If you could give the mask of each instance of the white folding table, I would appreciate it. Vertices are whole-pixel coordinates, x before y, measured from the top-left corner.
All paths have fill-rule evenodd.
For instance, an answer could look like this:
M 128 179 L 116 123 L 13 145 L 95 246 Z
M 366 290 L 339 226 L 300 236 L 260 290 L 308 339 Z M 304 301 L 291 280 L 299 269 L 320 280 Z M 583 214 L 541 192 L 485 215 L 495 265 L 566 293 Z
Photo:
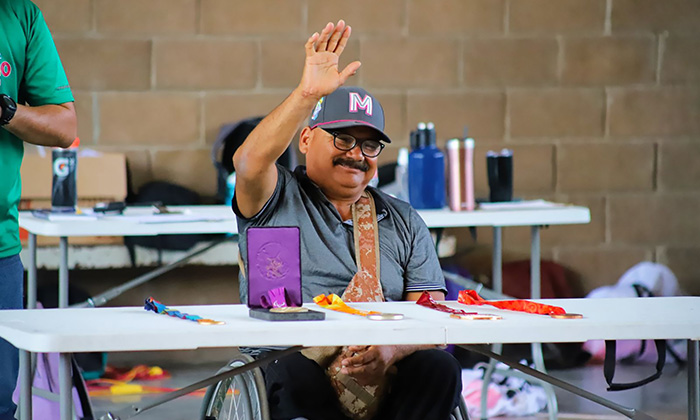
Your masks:
M 36 235 L 59 237 L 60 258 L 59 271 L 59 308 L 68 307 L 68 236 L 141 236 L 175 234 L 220 233 L 236 235 L 238 231 L 235 216 L 229 206 L 220 205 L 215 206 L 169 206 L 172 210 L 195 216 L 200 216 L 203 221 L 190 222 L 186 221 L 155 223 L 142 223 L 146 219 L 152 221 L 150 208 L 127 208 L 123 216 L 111 216 L 96 220 L 76 221 L 52 221 L 35 217 L 31 212 L 20 212 L 19 225 L 29 232 L 28 252 L 29 258 L 28 265 L 27 308 L 35 308 L 36 298 Z M 493 228 L 493 290 L 499 295 L 502 291 L 502 228 L 513 226 L 531 226 L 531 298 L 540 298 L 540 231 L 542 227 L 551 225 L 584 224 L 590 222 L 589 208 L 553 203 L 544 203 L 539 207 L 525 206 L 521 208 L 515 207 L 508 209 L 453 212 L 447 209 L 439 210 L 418 210 L 419 214 L 429 228 L 472 227 L 489 226 Z M 179 261 L 134 280 L 129 283 L 138 284 L 183 263 L 187 259 L 217 245 L 215 243 L 192 252 Z M 534 343 L 532 347 L 534 363 L 539 371 L 546 372 L 540 343 Z M 550 410 L 550 419 L 554 420 L 557 415 L 557 404 L 553 389 L 545 383 Z M 21 352 L 21 364 L 30 360 L 28 353 Z M 486 379 L 492 376 L 494 363 L 491 363 Z
M 70 353 L 93 351 L 124 351 L 175 350 L 248 346 L 312 346 L 390 344 L 476 344 L 546 342 L 580 342 L 593 339 L 688 339 L 688 419 L 698 419 L 698 341 L 700 337 L 700 297 L 675 297 L 666 298 L 572 299 L 547 299 L 540 302 L 563 307 L 567 312 L 583 313 L 583 319 L 560 319 L 496 309 L 489 306 L 467 306 L 452 302 L 446 302 L 452 307 L 485 313 L 502 314 L 503 320 L 485 321 L 469 321 L 453 319 L 447 314 L 422 307 L 411 302 L 353 303 L 358 308 L 405 314 L 405 319 L 398 321 L 372 321 L 363 317 L 328 311 L 310 303 L 305 306 L 326 312 L 326 321 L 308 321 L 270 322 L 249 318 L 244 305 L 214 305 L 177 307 L 182 311 L 225 322 L 225 325 L 200 325 L 193 322 L 147 312 L 141 307 L 14 310 L 0 311 L 0 336 L 25 352 L 60 352 L 61 420 L 69 420 L 72 414 L 70 366 Z M 21 399 L 22 414 L 26 420 L 31 408 L 31 389 L 28 379 L 29 372 L 23 371 Z
M 30 211 L 20 211 L 18 224 L 28 232 L 27 295 L 27 309 L 33 309 L 36 304 L 36 271 L 37 267 L 36 254 L 36 236 L 60 237 L 59 250 L 60 255 L 59 270 L 59 293 L 58 308 L 68 307 L 68 286 L 69 282 L 68 265 L 68 237 L 95 236 L 149 236 L 179 234 L 237 234 L 237 225 L 235 216 L 230 207 L 221 205 L 212 206 L 169 206 L 170 210 L 182 212 L 184 216 L 191 216 L 193 221 L 166 222 L 173 219 L 168 215 L 162 215 L 162 221 L 156 223 L 153 218 L 153 207 L 128 207 L 122 215 L 110 215 L 96 219 L 76 220 L 48 220 L 34 216 Z
M 223 205 L 213 206 L 169 206 L 173 211 L 181 211 L 188 215 L 199 217 L 202 221 L 185 221 L 152 223 L 152 209 L 144 207 L 128 207 L 123 216 L 110 216 L 94 220 L 68 220 L 54 221 L 38 218 L 28 211 L 20 211 L 19 226 L 28 231 L 28 308 L 33 309 L 36 301 L 36 236 L 59 237 L 60 262 L 59 267 L 59 307 L 68 307 L 68 237 L 89 236 L 149 236 L 175 234 L 223 234 L 236 235 L 238 231 L 235 216 L 230 207 Z M 531 244 L 532 274 L 532 298 L 540 297 L 539 267 L 540 255 L 539 232 L 541 227 L 550 225 L 583 224 L 590 222 L 590 212 L 586 207 L 552 204 L 539 208 L 529 208 L 505 210 L 481 210 L 458 212 L 446 210 L 422 210 L 418 212 L 429 228 L 468 227 L 493 226 L 494 245 L 493 268 L 493 287 L 496 292 L 501 293 L 502 227 L 515 226 L 532 226 Z M 144 224 L 143 220 L 151 221 Z

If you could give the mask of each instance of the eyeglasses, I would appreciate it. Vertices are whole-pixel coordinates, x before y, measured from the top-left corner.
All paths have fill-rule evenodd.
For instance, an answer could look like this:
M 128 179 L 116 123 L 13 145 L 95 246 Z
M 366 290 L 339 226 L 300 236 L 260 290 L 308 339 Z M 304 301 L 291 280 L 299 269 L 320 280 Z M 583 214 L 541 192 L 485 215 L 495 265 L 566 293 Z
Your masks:
M 333 141 L 334 145 L 338 150 L 345 151 L 349 151 L 356 147 L 359 143 L 362 154 L 366 157 L 373 158 L 378 156 L 385 146 L 385 145 L 376 140 L 358 140 L 353 136 L 348 134 L 325 130 L 325 131 L 333 136 Z

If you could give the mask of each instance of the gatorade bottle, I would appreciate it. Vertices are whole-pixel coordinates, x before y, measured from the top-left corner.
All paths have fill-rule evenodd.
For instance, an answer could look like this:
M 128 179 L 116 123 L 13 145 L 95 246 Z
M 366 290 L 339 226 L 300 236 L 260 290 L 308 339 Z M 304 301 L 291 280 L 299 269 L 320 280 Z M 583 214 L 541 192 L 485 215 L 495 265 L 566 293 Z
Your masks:
M 77 205 L 77 185 L 76 181 L 77 173 L 77 148 L 80 142 L 78 137 L 68 149 L 53 148 L 52 153 L 52 174 L 53 172 L 51 203 L 52 211 L 57 212 L 75 212 Z

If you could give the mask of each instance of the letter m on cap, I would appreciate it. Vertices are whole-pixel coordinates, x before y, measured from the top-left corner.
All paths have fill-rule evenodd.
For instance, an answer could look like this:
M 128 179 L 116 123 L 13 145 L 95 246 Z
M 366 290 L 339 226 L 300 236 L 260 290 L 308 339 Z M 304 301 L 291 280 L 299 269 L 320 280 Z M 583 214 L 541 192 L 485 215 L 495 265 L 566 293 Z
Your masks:
M 367 116 L 372 116 L 373 108 L 372 97 L 368 95 L 364 96 L 364 98 L 361 98 L 359 93 L 355 92 L 349 92 L 349 112 L 353 113 L 357 113 L 361 108 Z

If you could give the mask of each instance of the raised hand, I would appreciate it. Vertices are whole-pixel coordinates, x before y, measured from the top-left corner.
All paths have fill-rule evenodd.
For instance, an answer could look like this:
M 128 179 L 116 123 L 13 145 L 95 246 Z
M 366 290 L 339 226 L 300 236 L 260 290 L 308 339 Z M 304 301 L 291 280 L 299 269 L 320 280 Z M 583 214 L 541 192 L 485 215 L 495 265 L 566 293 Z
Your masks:
M 351 27 L 346 25 L 341 19 L 336 26 L 329 22 L 320 33 L 314 33 L 307 41 L 305 45 L 306 57 L 303 73 L 299 88 L 304 96 L 311 97 L 318 99 L 331 93 L 344 84 L 347 79 L 357 71 L 361 64 L 358 60 L 349 64 L 341 71 L 338 69 L 339 58 L 346 46 L 351 33 Z

